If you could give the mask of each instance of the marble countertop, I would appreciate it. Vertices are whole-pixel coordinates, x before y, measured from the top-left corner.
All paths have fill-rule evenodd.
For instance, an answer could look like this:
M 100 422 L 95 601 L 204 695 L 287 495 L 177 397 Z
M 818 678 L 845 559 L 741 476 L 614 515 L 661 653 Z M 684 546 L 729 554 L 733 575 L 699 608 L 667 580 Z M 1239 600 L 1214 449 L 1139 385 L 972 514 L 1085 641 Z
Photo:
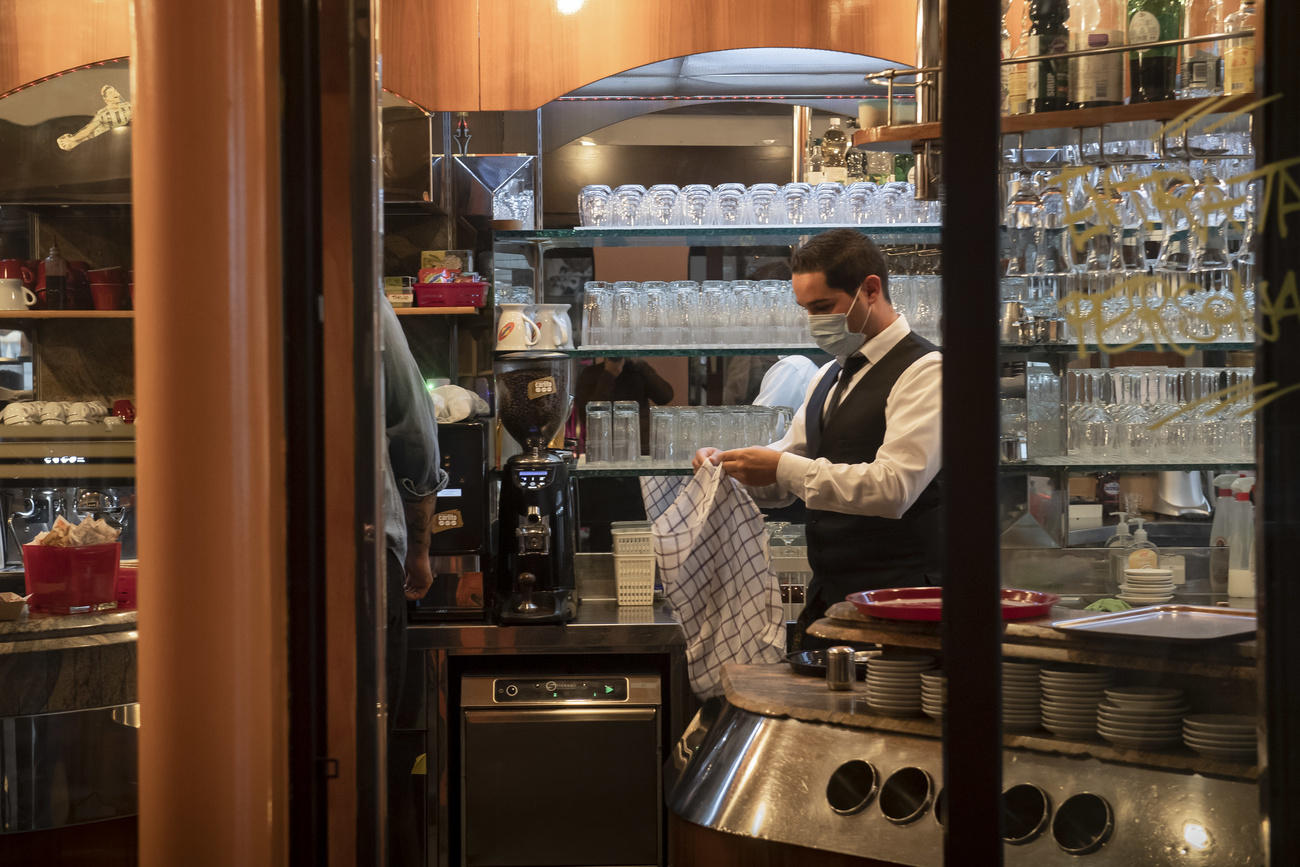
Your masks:
M 137 627 L 137 610 L 113 610 L 101 612 L 61 615 L 26 612 L 21 619 L 0 621 L 0 642 L 13 642 L 66 637 L 133 630 Z

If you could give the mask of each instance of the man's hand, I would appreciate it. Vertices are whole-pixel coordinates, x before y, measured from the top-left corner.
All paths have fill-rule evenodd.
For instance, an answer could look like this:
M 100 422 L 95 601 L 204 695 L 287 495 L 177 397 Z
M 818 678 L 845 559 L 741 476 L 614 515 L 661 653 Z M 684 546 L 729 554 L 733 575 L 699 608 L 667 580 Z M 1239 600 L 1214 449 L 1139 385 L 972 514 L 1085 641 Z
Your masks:
M 427 545 L 421 554 L 413 557 L 408 555 L 405 565 L 405 576 L 404 589 L 406 600 L 417 600 L 423 598 L 431 587 L 433 578 Z
M 705 463 L 716 464 L 718 463 L 716 456 L 721 455 L 722 451 L 713 447 L 703 447 L 696 451 L 692 463 L 693 470 L 698 471 Z
M 777 467 L 779 463 L 781 452 L 761 446 L 729 450 L 715 456 L 714 463 L 720 463 L 727 475 L 748 486 L 763 486 L 775 483 L 777 479 Z

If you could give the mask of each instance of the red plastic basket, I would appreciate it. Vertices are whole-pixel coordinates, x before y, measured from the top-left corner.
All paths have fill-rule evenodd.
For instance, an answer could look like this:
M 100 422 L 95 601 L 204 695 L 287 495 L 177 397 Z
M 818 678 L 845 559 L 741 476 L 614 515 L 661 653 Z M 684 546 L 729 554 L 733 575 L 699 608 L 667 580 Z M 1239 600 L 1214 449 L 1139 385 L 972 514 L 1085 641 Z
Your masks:
M 23 546 L 26 593 L 30 596 L 28 603 L 31 610 L 64 613 L 110 608 L 116 605 L 115 587 L 120 556 L 120 542 L 76 547 L 60 547 L 31 544 Z
M 436 307 L 440 306 L 457 307 L 463 306 L 482 307 L 484 294 L 487 284 L 483 282 L 463 282 L 459 283 L 446 283 L 414 284 L 415 307 Z

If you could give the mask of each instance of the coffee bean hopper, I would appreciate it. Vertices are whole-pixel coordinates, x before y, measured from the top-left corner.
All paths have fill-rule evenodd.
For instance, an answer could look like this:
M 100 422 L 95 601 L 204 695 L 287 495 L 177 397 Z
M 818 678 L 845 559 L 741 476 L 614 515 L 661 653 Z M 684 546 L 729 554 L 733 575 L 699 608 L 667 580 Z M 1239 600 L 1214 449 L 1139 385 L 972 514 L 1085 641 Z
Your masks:
M 498 548 L 495 610 L 502 623 L 552 623 L 569 621 L 575 615 L 574 554 L 576 543 L 576 522 L 569 470 L 565 459 L 546 447 L 567 419 L 571 401 L 569 356 L 555 352 L 520 352 L 500 355 L 495 362 L 497 414 L 506 430 L 523 448 L 523 452 L 507 459 L 503 468 L 499 505 Z

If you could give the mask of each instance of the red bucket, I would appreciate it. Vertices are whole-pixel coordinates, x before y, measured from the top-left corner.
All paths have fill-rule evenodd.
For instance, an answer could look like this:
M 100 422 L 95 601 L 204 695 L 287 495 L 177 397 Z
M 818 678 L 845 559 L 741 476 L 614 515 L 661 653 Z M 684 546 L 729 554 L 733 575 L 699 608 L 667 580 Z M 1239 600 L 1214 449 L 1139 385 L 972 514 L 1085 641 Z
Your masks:
M 23 546 L 26 591 L 30 597 L 28 602 L 30 610 L 60 613 L 69 613 L 115 607 L 116 603 L 115 586 L 120 555 L 120 542 L 77 547 L 61 547 L 30 544 Z

